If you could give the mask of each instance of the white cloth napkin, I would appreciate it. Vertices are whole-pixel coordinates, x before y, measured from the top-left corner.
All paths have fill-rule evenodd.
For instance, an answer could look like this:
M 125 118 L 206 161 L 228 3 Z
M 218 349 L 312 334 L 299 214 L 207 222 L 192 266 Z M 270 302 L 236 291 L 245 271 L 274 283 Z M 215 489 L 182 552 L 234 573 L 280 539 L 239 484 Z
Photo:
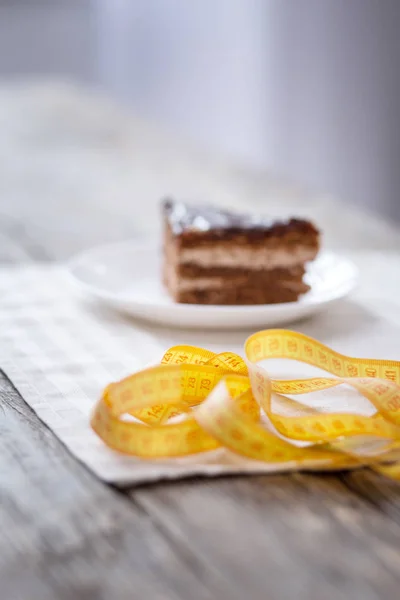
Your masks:
M 121 484 L 132 484 L 197 475 L 213 475 L 236 472 L 267 472 L 282 470 L 282 465 L 268 465 L 244 459 L 225 450 L 179 459 L 151 461 L 122 456 L 106 447 L 89 426 L 89 416 L 94 405 L 106 385 L 150 364 L 157 363 L 170 345 L 181 343 L 200 345 L 215 351 L 232 350 L 242 354 L 244 341 L 250 332 L 205 332 L 170 330 L 135 322 L 78 295 L 66 280 L 60 267 L 44 265 L 23 267 L 3 267 L 0 271 L 0 365 L 26 401 L 75 456 L 105 481 Z M 374 268 L 373 285 L 365 285 L 353 299 L 343 301 L 300 325 L 290 327 L 313 336 L 342 352 L 358 356 L 389 358 L 400 358 L 398 304 L 395 296 L 389 288 L 396 279 L 391 270 L 396 267 L 397 256 L 392 262 L 375 255 L 359 259 L 368 266 L 368 275 Z M 391 273 L 390 282 L 384 273 Z

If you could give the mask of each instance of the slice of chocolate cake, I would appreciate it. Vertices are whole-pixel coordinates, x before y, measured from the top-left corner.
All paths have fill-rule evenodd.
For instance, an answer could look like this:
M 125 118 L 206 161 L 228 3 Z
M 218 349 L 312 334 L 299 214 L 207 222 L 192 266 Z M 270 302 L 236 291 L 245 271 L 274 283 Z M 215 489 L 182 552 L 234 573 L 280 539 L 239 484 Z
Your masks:
M 235 305 L 244 304 L 264 304 L 296 301 L 300 295 L 305 293 L 310 288 L 303 281 L 306 263 L 314 259 L 319 251 L 319 233 L 312 223 L 306 220 L 292 219 L 285 221 L 270 221 L 260 217 L 234 213 L 206 206 L 197 206 L 166 199 L 162 204 L 164 223 L 164 255 L 163 278 L 168 291 L 175 301 L 182 303 Z

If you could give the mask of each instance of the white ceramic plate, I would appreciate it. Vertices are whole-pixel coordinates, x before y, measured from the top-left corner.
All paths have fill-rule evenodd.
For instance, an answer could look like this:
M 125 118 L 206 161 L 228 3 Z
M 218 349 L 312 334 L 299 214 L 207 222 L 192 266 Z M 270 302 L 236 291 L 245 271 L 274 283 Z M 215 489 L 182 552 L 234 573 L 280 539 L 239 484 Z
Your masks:
M 160 262 L 161 252 L 154 243 L 129 241 L 95 248 L 75 258 L 68 266 L 68 274 L 83 291 L 132 316 L 161 324 L 185 327 L 202 328 L 234 329 L 250 327 L 267 327 L 286 324 L 310 315 L 345 296 L 356 286 L 358 274 L 357 269 L 352 262 L 331 252 L 321 252 L 317 260 L 310 264 L 306 275 L 307 281 L 312 289 L 297 302 L 271 305 L 228 306 L 189 305 L 174 303 L 162 287 Z

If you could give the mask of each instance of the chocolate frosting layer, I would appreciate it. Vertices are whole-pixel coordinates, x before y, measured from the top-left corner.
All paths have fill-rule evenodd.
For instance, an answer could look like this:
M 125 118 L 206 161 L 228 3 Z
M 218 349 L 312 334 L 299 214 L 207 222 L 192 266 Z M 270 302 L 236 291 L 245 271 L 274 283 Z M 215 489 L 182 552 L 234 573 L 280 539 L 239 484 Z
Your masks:
M 203 205 L 188 204 L 183 202 L 170 199 L 165 199 L 162 204 L 164 214 L 174 235 L 179 236 L 202 234 L 207 238 L 224 239 L 245 233 L 251 239 L 283 235 L 291 231 L 298 231 L 307 234 L 318 235 L 318 231 L 310 221 L 294 218 L 286 220 L 273 220 L 257 215 L 237 213 L 213 207 L 207 204 Z

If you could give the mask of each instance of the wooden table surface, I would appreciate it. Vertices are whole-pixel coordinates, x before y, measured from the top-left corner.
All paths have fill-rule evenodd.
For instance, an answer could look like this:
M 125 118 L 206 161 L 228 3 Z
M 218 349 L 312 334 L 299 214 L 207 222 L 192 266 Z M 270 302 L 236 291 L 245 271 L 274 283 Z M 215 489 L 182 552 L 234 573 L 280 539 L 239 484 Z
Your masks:
M 400 583 L 400 486 L 365 470 L 335 475 L 294 474 L 190 480 L 117 490 L 102 483 L 73 458 L 47 427 L 35 416 L 4 374 L 0 375 L 0 576 L 0 596 L 6 600 L 111 600 L 133 599 L 325 600 L 333 599 L 375 600 L 399 598 Z M 189 193 L 190 189 L 236 204 L 250 196 L 256 203 L 272 193 L 270 179 L 259 174 L 250 174 L 191 154 L 150 127 L 117 114 L 108 106 L 76 89 L 41 87 L 3 89 L 0 94 L 0 114 L 5 114 L 0 179 L 0 256 L 2 263 L 15 264 L 34 260 L 60 260 L 96 242 L 123 238 L 151 227 L 155 203 L 143 206 L 158 186 Z M 400 245 L 398 230 L 365 215 L 361 224 L 349 208 L 340 226 L 336 208 L 326 199 L 314 199 L 313 212 L 322 221 L 331 244 L 397 253 Z M 310 210 L 310 205 L 286 191 L 280 195 L 280 206 L 290 208 L 289 198 L 298 203 L 298 212 Z M 160 175 L 161 182 L 145 181 L 145 167 Z

